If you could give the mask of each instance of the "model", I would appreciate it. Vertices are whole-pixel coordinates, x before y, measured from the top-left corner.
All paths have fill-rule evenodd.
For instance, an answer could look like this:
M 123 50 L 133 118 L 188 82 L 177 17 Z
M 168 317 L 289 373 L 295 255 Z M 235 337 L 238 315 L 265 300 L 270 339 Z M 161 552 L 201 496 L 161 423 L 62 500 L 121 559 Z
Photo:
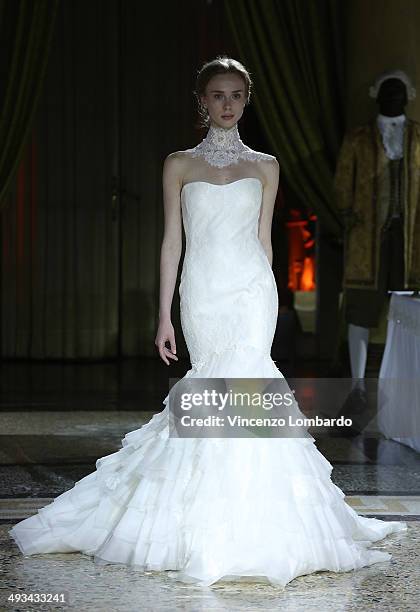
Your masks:
M 169 435 L 169 395 L 164 400 L 165 408 L 139 429 L 126 435 L 118 452 L 97 460 L 97 469 L 36 514 L 14 526 L 11 533 L 24 554 L 82 551 L 103 563 L 122 563 L 141 570 L 167 571 L 170 577 L 209 586 L 221 579 L 230 580 L 252 577 L 284 586 L 297 576 L 323 570 L 342 572 L 387 560 L 392 556 L 369 547 L 390 533 L 407 530 L 406 524 L 358 516 L 344 500 L 344 493 L 330 480 L 332 466 L 317 449 L 312 438 L 177 438 Z M 272 267 L 271 224 L 279 177 L 279 165 L 275 157 L 249 149 L 240 138 L 237 124 L 250 100 L 251 80 L 247 69 L 237 60 L 221 56 L 203 65 L 197 76 L 196 95 L 210 129 L 202 142 L 194 148 L 170 154 L 164 162 L 163 179 L 165 227 L 162 247 L 159 324 L 155 344 L 164 363 L 177 359 L 171 308 L 182 244 L 182 223 L 187 237 L 180 287 L 181 323 L 193 366 L 183 378 L 241 377 L 284 378 L 269 355 L 277 321 L 278 299 Z

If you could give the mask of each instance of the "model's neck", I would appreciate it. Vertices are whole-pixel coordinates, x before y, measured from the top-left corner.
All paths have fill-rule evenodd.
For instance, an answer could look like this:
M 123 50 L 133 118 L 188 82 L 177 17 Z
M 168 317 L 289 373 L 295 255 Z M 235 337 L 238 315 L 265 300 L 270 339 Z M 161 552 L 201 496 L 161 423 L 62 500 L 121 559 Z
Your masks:
M 236 145 L 241 143 L 241 141 L 238 129 L 237 124 L 236 124 L 230 128 L 224 128 L 211 124 L 205 139 L 206 143 L 211 146 L 217 149 L 230 149 Z

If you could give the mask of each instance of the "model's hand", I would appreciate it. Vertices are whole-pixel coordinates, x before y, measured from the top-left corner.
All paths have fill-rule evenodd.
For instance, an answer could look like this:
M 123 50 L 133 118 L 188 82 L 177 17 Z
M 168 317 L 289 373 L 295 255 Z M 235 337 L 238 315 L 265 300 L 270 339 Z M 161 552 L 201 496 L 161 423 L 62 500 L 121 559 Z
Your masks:
M 168 358 L 177 360 L 178 362 L 178 358 L 176 355 L 176 350 L 175 335 L 173 326 L 170 320 L 164 320 L 159 323 L 159 325 L 155 341 L 155 345 L 157 346 L 160 356 L 164 362 L 168 365 L 170 364 Z M 165 346 L 166 342 L 169 342 L 170 346 L 170 349 Z

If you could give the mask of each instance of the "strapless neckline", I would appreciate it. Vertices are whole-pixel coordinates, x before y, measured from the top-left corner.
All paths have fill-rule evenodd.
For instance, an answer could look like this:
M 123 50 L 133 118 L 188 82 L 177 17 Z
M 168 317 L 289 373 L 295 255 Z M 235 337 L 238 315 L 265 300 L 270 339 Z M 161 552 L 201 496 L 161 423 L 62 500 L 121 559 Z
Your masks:
M 261 186 L 263 189 L 263 185 L 261 180 L 255 177 L 245 177 L 228 183 L 222 184 L 217 184 L 205 181 L 194 181 L 184 184 L 182 188 L 181 189 L 181 194 L 186 187 L 190 185 L 199 184 L 204 184 L 216 187 L 226 187 L 244 181 L 250 180 L 254 180 L 258 182 Z

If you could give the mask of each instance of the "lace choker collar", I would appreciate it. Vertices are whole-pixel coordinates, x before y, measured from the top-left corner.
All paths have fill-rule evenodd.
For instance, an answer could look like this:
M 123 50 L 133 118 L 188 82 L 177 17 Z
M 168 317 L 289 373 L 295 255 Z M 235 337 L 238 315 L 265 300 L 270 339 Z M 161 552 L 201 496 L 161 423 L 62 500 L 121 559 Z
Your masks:
M 266 159 L 272 157 L 266 154 L 254 151 L 242 142 L 238 130 L 237 123 L 233 127 L 226 129 L 216 126 L 211 125 L 205 138 L 196 147 L 186 150 L 195 157 L 202 156 L 211 166 L 222 167 L 237 163 L 240 159 L 255 160 Z

